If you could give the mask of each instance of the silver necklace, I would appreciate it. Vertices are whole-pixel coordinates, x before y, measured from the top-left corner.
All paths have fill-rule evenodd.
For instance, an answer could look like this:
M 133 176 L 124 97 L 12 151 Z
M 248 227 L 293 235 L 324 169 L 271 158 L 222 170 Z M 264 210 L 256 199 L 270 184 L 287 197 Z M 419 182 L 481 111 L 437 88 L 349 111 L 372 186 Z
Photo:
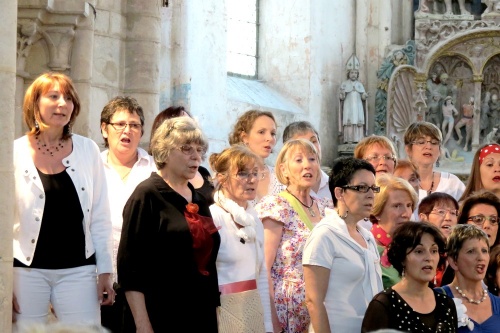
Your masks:
M 459 287 L 460 286 L 455 286 L 456 291 L 460 294 L 461 297 L 465 299 L 470 303 L 475 304 L 479 304 L 483 302 L 486 298 L 488 294 L 487 290 L 485 289 L 483 289 L 483 295 L 479 300 L 475 300 L 468 297 Z

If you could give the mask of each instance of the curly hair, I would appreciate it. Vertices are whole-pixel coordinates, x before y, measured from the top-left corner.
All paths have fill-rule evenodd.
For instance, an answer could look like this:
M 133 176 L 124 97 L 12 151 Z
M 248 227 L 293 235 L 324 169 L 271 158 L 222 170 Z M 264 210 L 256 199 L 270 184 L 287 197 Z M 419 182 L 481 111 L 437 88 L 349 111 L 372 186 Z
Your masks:
M 248 134 L 252 128 L 254 124 L 256 119 L 262 116 L 266 116 L 272 119 L 275 124 L 276 122 L 274 116 L 271 112 L 265 111 L 253 110 L 249 110 L 240 116 L 234 126 L 232 131 L 229 135 L 229 144 L 231 145 L 239 143 L 242 143 L 242 134 Z

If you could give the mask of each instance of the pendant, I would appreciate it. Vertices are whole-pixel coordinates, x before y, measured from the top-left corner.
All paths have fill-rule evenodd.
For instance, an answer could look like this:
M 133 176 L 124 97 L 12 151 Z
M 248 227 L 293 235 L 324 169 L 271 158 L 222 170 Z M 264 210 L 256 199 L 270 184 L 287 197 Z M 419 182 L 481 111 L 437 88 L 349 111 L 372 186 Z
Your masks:
M 307 207 L 310 215 L 312 216 L 310 217 L 316 217 L 316 215 L 313 208 L 313 205 L 310 206 L 312 207 Z

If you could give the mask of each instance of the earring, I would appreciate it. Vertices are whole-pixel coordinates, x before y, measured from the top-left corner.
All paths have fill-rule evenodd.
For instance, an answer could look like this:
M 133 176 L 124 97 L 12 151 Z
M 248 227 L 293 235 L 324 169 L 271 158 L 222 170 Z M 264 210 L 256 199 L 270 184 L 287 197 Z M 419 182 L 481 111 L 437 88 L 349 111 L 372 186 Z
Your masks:
M 403 267 L 402 274 L 402 278 L 405 278 L 405 267 Z
M 434 280 L 433 283 L 434 281 L 434 286 L 437 286 L 437 275 L 434 276 Z
M 39 130 L 39 125 L 38 121 L 35 120 L 35 128 L 38 132 Z

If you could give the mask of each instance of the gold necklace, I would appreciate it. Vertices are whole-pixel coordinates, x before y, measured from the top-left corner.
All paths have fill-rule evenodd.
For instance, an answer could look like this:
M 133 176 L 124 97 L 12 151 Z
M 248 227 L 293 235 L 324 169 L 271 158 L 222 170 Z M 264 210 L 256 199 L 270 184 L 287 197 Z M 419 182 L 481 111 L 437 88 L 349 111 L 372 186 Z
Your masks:
M 311 203 L 309 206 L 305 204 L 292 193 L 286 187 L 286 191 L 290 194 L 297 200 L 301 203 L 301 205 L 305 207 L 308 211 L 311 216 L 312 217 L 316 217 L 316 215 L 313 208 L 314 203 L 314 199 L 311 195 L 310 197 L 311 199 Z

